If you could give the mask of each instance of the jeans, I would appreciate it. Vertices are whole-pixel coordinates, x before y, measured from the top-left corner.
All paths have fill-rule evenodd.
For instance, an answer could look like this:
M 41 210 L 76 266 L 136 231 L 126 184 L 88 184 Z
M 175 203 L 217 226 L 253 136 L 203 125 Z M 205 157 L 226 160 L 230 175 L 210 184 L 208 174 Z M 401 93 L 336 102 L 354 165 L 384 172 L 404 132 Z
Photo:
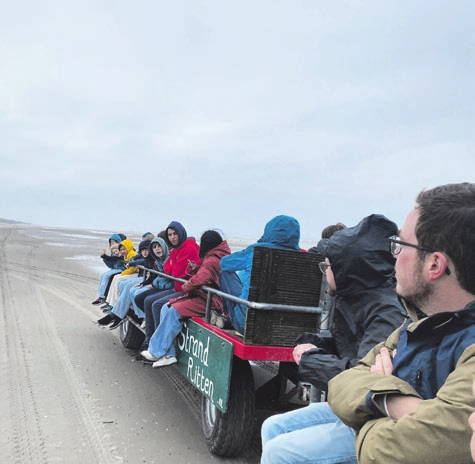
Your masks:
M 176 356 L 175 340 L 182 328 L 181 316 L 172 305 L 170 308 L 166 302 L 162 307 L 160 313 L 160 322 L 149 342 L 148 351 L 159 359 L 165 355 L 172 356 Z
M 145 317 L 145 313 L 138 307 L 135 301 L 135 297 L 140 294 L 145 292 L 150 289 L 146 286 L 144 287 L 132 287 L 129 291 L 130 298 L 132 306 L 133 309 L 135 313 L 139 318 L 143 318 Z
M 150 340 L 158 325 L 160 321 L 160 310 L 164 303 L 168 303 L 169 297 L 174 296 L 176 291 L 172 288 L 173 289 L 162 290 L 157 293 L 150 295 L 145 298 L 145 305 L 144 303 L 145 311 L 145 318 L 146 326 L 145 330 L 146 334 L 146 341 Z M 158 311 L 153 312 L 153 305 L 156 301 L 158 305 Z
M 122 281 L 118 283 L 119 291 L 119 296 L 113 308 L 112 313 L 119 317 L 123 319 L 127 313 L 131 305 L 130 290 L 134 285 L 138 284 L 143 280 L 142 277 L 136 277 L 128 279 Z
M 230 319 L 233 326 L 239 333 L 244 334 L 244 330 L 246 317 L 247 308 L 241 304 L 233 302 L 224 298 L 222 298 L 225 308 L 225 310 Z M 221 271 L 220 276 L 220 290 L 237 297 L 241 296 L 243 286 L 241 281 L 236 273 L 232 271 Z
M 144 312 L 145 310 L 145 299 L 149 296 L 160 292 L 163 291 L 155 287 L 150 287 L 152 288 L 148 288 L 143 292 L 137 294 L 134 300 L 135 304 L 140 310 Z
M 101 274 L 99 279 L 98 296 L 102 298 L 106 298 L 106 290 L 111 276 L 121 273 L 122 271 L 118 269 L 111 269 L 107 271 L 106 271 Z
M 261 460 L 261 464 L 329 464 L 346 463 L 357 464 L 354 440 L 355 436 L 354 430 L 344 425 L 332 411 L 327 402 L 313 403 L 306 407 L 282 414 L 272 416 L 264 421 L 261 432 L 263 449 Z

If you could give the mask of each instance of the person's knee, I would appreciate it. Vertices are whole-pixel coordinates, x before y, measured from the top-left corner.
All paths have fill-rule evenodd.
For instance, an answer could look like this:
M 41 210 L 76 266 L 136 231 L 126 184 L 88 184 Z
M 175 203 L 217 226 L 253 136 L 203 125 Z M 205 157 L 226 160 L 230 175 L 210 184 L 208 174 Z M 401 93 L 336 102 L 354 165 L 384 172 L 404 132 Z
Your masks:
M 263 444 L 262 449 L 261 460 L 261 464 L 272 464 L 289 463 L 292 456 L 289 456 L 287 446 L 283 446 L 283 444 L 280 436 L 276 436 Z
M 277 436 L 285 432 L 282 427 L 281 419 L 279 420 L 280 415 L 278 414 L 268 418 L 263 422 L 261 430 L 261 436 L 263 445 Z

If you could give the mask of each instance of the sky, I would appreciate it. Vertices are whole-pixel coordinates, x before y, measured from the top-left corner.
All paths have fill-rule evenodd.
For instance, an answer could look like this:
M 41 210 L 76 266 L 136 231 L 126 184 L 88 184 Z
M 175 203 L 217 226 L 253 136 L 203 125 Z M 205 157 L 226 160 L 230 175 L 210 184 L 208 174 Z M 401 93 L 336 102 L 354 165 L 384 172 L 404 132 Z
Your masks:
M 475 181 L 475 2 L 471 0 L 328 1 L 316 0 L 165 1 L 19 0 L 0 6 L 0 217 L 47 226 L 156 233 L 175 220 L 183 224 L 191 236 L 216 227 L 228 237 L 259 238 L 268 219 L 283 213 L 299 220 L 303 239 L 317 242 L 324 227 L 340 221 L 350 227 L 372 212 L 384 214 L 400 226 L 420 190 L 447 183 Z

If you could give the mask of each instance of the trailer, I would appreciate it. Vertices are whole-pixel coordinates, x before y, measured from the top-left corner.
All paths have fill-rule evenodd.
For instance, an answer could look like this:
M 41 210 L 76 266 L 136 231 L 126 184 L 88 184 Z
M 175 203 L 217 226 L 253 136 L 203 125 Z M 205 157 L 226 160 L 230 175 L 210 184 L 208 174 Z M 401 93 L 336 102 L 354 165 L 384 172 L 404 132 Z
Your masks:
M 237 456 L 250 445 L 257 408 L 271 408 L 277 410 L 288 406 L 290 399 L 296 394 L 298 387 L 297 369 L 292 356 L 295 337 L 306 331 L 319 331 L 321 327 L 322 303 L 320 296 L 326 284 L 318 268 L 318 263 L 323 258 L 316 254 L 262 247 L 255 248 L 248 301 L 209 287 L 201 287 L 209 294 L 204 318 L 194 317 L 184 321 L 182 330 L 176 340 L 177 348 L 177 363 L 173 365 L 193 387 L 201 393 L 201 412 L 203 435 L 211 453 L 222 456 Z M 247 306 L 246 324 L 244 334 L 222 329 L 210 324 L 211 300 L 212 293 Z M 145 336 L 138 317 L 130 310 L 120 327 L 120 340 L 125 348 L 138 349 L 143 343 Z M 256 389 L 252 365 L 255 361 L 271 363 L 275 368 L 270 379 Z

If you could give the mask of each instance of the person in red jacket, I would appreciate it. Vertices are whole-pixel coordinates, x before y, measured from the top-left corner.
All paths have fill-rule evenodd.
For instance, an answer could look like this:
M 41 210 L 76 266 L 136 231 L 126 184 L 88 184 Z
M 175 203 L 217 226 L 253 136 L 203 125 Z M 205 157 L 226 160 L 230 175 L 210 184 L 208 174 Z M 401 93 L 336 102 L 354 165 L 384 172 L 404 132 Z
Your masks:
M 199 251 L 199 247 L 194 238 L 188 238 L 186 230 L 182 224 L 176 221 L 172 221 L 165 230 L 169 241 L 172 247 L 168 258 L 165 262 L 163 268 L 163 272 L 174 277 L 187 279 L 191 270 L 189 263 L 200 264 Z M 145 344 L 147 344 L 158 326 L 160 319 L 160 312 L 163 305 L 171 299 L 183 295 L 182 284 L 179 282 L 175 282 L 173 294 L 166 290 L 161 296 L 161 292 L 146 300 L 144 308 L 146 325 L 145 329 L 146 333 Z
M 177 298 L 170 299 L 169 303 L 164 304 L 161 309 L 160 324 L 150 340 L 149 348 L 141 353 L 144 358 L 154 362 L 153 367 L 159 367 L 176 363 L 175 339 L 182 329 L 182 318 L 194 316 L 203 316 L 206 311 L 207 293 L 199 288 L 203 285 L 219 289 L 219 277 L 221 269 L 220 261 L 223 256 L 229 255 L 231 251 L 227 243 L 218 232 L 209 229 L 201 237 L 199 258 L 203 259 L 200 266 L 191 266 L 193 275 L 181 288 L 187 293 Z M 220 313 L 223 311 L 223 303 L 219 296 L 213 294 L 211 307 Z

